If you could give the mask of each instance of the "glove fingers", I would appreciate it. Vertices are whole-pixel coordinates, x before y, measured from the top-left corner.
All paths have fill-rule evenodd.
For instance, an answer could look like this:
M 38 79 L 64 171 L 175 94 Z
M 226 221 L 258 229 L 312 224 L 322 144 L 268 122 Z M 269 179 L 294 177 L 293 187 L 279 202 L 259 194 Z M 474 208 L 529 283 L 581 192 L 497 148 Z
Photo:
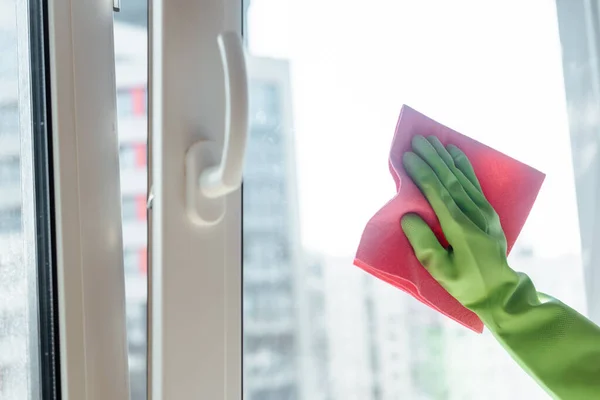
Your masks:
M 453 170 L 467 193 L 479 207 L 486 219 L 488 224 L 488 228 L 499 225 L 499 218 L 495 210 L 483 193 L 481 187 L 470 162 L 464 153 L 460 149 L 453 145 L 448 145 L 446 148 L 451 157 L 455 167 Z
M 446 277 L 447 270 L 450 266 L 448 253 L 439 242 L 437 238 L 425 221 L 415 214 L 408 214 L 401 218 L 401 226 L 411 245 L 418 260 L 436 280 L 443 281 Z
M 432 207 L 439 220 L 445 236 L 451 245 L 457 240 L 461 241 L 463 236 L 462 231 L 464 227 L 480 230 L 461 210 L 457 205 L 453 198 L 432 169 L 423 159 L 413 152 L 406 152 L 403 157 L 403 163 L 406 170 L 409 175 L 424 195 Z
M 475 187 L 483 194 L 481 186 L 477 178 L 473 168 L 470 162 L 464 153 L 457 147 L 453 145 L 448 145 L 446 148 L 451 156 L 456 166 Z
M 488 226 L 487 218 L 473 197 L 477 196 L 485 201 L 482 195 L 464 175 L 456 167 L 452 157 L 436 136 L 430 136 L 425 140 L 417 139 L 415 144 L 420 147 L 427 156 L 425 159 L 432 167 L 442 182 L 455 199 L 457 204 L 461 209 L 482 231 L 487 232 Z

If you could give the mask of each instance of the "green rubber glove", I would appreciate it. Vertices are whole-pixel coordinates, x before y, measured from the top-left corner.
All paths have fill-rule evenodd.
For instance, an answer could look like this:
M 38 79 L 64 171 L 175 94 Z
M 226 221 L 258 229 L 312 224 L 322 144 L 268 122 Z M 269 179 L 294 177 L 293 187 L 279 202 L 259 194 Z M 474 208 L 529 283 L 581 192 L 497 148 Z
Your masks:
M 600 399 L 600 328 L 568 306 L 553 298 L 538 292 L 527 275 L 513 271 L 508 265 L 506 240 L 498 216 L 483 194 L 471 164 L 463 153 L 454 146 L 444 147 L 437 138 L 417 136 L 412 141 L 413 152 L 407 152 L 403 159 L 406 170 L 434 209 L 450 247 L 443 248 L 427 224 L 418 216 L 411 214 L 402 218 L 402 227 L 421 263 L 444 288 L 466 307 L 476 313 L 497 339 L 518 363 L 554 398 L 564 400 L 585 400 Z

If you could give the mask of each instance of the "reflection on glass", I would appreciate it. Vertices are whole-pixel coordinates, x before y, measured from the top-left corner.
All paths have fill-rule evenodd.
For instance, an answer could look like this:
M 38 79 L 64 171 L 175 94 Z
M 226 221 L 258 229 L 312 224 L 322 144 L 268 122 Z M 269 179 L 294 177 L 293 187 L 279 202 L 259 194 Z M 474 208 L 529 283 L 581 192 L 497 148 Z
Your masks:
M 31 374 L 35 364 L 31 361 L 37 358 L 38 348 L 29 340 L 37 331 L 37 321 L 29 316 L 30 309 L 37 304 L 37 298 L 29 289 L 30 280 L 35 278 L 28 274 L 28 262 L 25 257 L 26 245 L 30 239 L 23 229 L 24 211 L 33 213 L 31 209 L 24 209 L 24 198 L 33 192 L 33 187 L 27 183 L 22 186 L 21 171 L 21 160 L 25 158 L 21 151 L 21 142 L 29 134 L 27 128 L 31 125 L 30 104 L 25 104 L 21 91 L 30 90 L 23 82 L 28 82 L 29 66 L 21 63 L 18 58 L 19 54 L 27 53 L 29 48 L 21 48 L 22 44 L 29 45 L 18 36 L 27 34 L 16 29 L 23 19 L 18 13 L 26 12 L 13 0 L 0 0 L 0 399 L 17 400 L 25 399 L 36 391 L 35 382 L 37 378 Z M 30 214 L 27 221 L 34 223 Z M 26 158 L 31 160 L 31 152 Z
M 548 399 L 542 390 L 516 365 L 487 332 L 479 337 L 404 294 L 352 266 L 353 256 L 366 220 L 394 194 L 394 184 L 388 172 L 387 156 L 400 106 L 406 103 L 452 127 L 544 171 L 548 178 L 511 258 L 512 267 L 531 274 L 538 287 L 585 313 L 580 244 L 555 4 L 544 0 L 491 2 L 457 1 L 450 2 L 374 0 L 370 2 L 251 0 L 247 12 L 251 81 L 251 126 L 244 185 L 244 398 L 251 400 L 450 400 L 526 398 Z M 561 209 L 560 236 L 550 214 Z
M 146 0 L 133 0 L 122 4 L 121 11 L 115 14 L 115 22 L 114 26 L 117 94 L 117 107 L 121 177 L 124 265 L 126 288 L 126 299 L 131 395 L 131 400 L 144 400 L 148 397 L 146 393 L 147 347 L 147 242 L 146 206 L 147 188 L 147 159 L 146 155 L 147 133 L 147 102 L 146 98 L 147 84 L 147 30 L 146 26 L 147 4 Z

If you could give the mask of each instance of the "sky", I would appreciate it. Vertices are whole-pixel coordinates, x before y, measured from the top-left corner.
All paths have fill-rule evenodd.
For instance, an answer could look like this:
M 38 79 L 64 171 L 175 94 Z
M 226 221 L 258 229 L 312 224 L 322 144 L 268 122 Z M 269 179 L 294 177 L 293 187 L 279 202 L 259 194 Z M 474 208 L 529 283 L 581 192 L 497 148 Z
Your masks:
M 354 253 L 365 223 L 394 193 L 394 184 L 387 167 L 387 157 L 401 104 L 407 104 L 446 125 L 497 149 L 544 172 L 548 176 L 519 241 L 533 247 L 537 254 L 550 257 L 580 251 L 578 223 L 557 20 L 554 2 L 549 0 L 507 0 L 503 1 L 459 0 L 452 1 L 432 0 L 252 0 L 248 19 L 250 54 L 290 60 L 295 139 L 297 150 L 302 238 L 306 247 L 328 254 L 346 256 Z

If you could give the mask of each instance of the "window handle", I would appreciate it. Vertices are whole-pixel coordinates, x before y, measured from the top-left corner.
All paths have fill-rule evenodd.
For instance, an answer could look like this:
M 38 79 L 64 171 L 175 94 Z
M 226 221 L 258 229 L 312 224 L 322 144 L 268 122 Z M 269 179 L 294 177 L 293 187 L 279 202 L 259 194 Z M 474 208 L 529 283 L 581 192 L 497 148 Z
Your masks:
M 218 154 L 217 142 L 206 140 L 197 141 L 187 150 L 185 159 L 186 169 L 186 205 L 188 214 L 192 221 L 201 225 L 213 225 L 219 223 L 225 213 L 225 196 L 241 187 L 244 160 L 249 126 L 249 94 L 248 79 L 245 53 L 241 37 L 235 32 L 225 32 L 218 36 L 218 41 L 224 73 L 225 105 L 225 129 L 222 153 L 220 159 L 214 159 Z

